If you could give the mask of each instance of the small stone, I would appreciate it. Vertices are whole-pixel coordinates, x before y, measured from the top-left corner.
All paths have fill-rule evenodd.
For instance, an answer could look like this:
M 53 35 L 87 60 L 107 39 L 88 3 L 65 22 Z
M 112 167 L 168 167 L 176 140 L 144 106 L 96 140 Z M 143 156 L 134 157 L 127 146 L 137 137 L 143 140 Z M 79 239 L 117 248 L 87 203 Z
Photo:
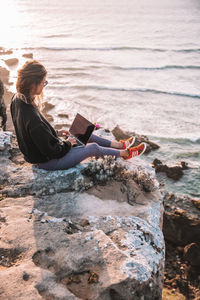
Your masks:
M 46 221 L 47 220 L 43 219 L 39 222 L 44 223 L 46 223 Z
M 89 221 L 86 219 L 84 219 L 80 221 L 79 224 L 80 226 L 84 227 L 90 225 Z
M 26 53 L 22 55 L 23 57 L 33 59 L 33 53 Z
M 30 275 L 26 272 L 24 270 L 23 275 L 23 277 L 22 277 L 24 281 L 28 281 L 30 277 Z

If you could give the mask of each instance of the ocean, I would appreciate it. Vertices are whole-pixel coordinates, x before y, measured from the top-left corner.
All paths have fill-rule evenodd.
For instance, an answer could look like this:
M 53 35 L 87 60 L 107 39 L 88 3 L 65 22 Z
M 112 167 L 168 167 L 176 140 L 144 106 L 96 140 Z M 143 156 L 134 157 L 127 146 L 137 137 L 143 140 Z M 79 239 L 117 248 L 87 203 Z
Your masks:
M 33 57 L 45 65 L 48 72 L 48 85 L 45 89 L 45 101 L 55 105 L 51 112 L 54 119 L 53 124 L 70 123 L 78 111 L 93 122 L 98 122 L 102 126 L 111 130 L 118 124 L 123 130 L 146 135 L 153 141 L 160 145 L 160 149 L 142 158 L 151 164 L 155 157 L 171 165 L 178 164 L 181 160 L 187 162 L 190 168 L 184 172 L 184 176 L 177 182 L 163 178 L 167 189 L 172 192 L 190 195 L 192 197 L 200 197 L 200 44 L 200 2 L 196 0 L 176 0 L 172 1 L 164 0 L 126 0 L 122 1 L 106 0 L 34 0 L 9 0 L 1 3 L 1 47 L 14 50 L 11 56 L 19 58 L 19 64 L 10 68 L 11 81 L 10 90 L 15 92 L 16 70 L 26 59 L 21 56 L 25 53 L 33 53 Z M 63 113 L 68 114 L 69 118 L 64 120 L 58 116 Z

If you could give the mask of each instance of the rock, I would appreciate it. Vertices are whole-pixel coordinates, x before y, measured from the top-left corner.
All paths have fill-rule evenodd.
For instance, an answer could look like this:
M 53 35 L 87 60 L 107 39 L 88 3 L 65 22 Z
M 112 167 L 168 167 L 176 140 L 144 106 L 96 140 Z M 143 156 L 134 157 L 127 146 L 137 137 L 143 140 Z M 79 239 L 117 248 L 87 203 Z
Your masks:
M 33 53 L 26 53 L 22 55 L 22 56 L 26 58 L 33 59 Z
M 28 281 L 30 276 L 29 275 L 29 274 L 24 271 L 23 274 L 23 279 L 24 281 Z
M 121 130 L 119 126 L 116 126 L 112 131 L 112 133 L 117 140 L 123 139 L 127 139 L 131 136 L 129 134 L 124 132 L 124 131 Z
M 186 246 L 185 245 L 184 252 L 184 259 L 188 261 L 191 266 L 196 266 L 200 267 L 200 243 L 192 243 L 190 244 Z
M 162 172 L 166 173 L 167 177 L 175 180 L 179 180 L 183 175 L 184 174 L 182 170 L 184 170 L 189 167 L 187 167 L 186 163 L 182 162 L 181 161 L 181 166 L 176 166 L 170 167 L 164 164 L 159 160 L 155 158 L 152 164 L 155 169 L 155 172 L 158 173 L 158 172 Z
M 194 206 L 198 209 L 200 209 L 200 199 L 190 199 L 190 200 Z
M 18 64 L 19 60 L 16 58 L 12 58 L 5 60 L 5 62 L 8 66 L 12 66 Z
M 0 67 L 0 73 L 1 79 L 4 84 L 9 84 L 9 76 L 10 72 L 5 68 L 4 67 Z
M 50 122 L 53 122 L 54 120 L 52 116 L 53 115 L 48 114 L 49 110 L 53 109 L 53 108 L 56 106 L 52 104 L 47 102 L 43 102 L 45 103 L 42 103 L 42 112 L 47 120 Z
M 45 113 L 54 108 L 56 106 L 52 104 L 47 102 L 44 102 L 43 104 L 43 108 L 42 112 Z
M 68 128 L 72 125 L 69 123 L 63 123 L 61 124 L 57 124 L 53 127 L 57 130 L 59 130 L 64 128 Z
M 1 156 L 0 160 L 1 166 L 0 183 L 2 186 L 1 193 L 5 196 L 0 203 L 1 214 L 6 215 L 6 224 L 2 223 L 4 227 L 1 238 L 5 245 L 4 249 L 8 249 L 8 244 L 17 250 L 17 245 L 24 245 L 13 261 L 19 265 L 9 265 L 9 272 L 4 272 L 0 282 L 1 296 L 9 298 L 15 297 L 20 300 L 27 299 L 39 299 L 37 294 L 46 299 L 86 299 L 103 300 L 120 299 L 124 300 L 161 299 L 165 246 L 161 229 L 163 208 L 162 203 L 163 199 L 157 187 L 155 177 L 145 167 L 141 166 L 141 161 L 133 164 L 117 159 L 116 161 L 108 157 L 104 159 L 88 160 L 68 170 L 58 171 L 47 171 L 35 168 L 29 164 L 17 165 L 6 156 Z M 108 172 L 107 180 L 102 181 L 94 176 L 98 172 Z M 22 276 L 24 266 L 31 279 L 24 284 L 27 275 Z M 6 284 L 6 282 L 12 282 L 12 286 Z M 109 174 L 112 169 L 113 175 Z
M 164 198 L 164 207 L 165 209 L 163 223 L 163 232 L 166 240 L 169 241 L 178 246 L 185 246 L 190 243 L 199 241 L 200 231 L 200 211 L 193 204 L 189 196 L 177 196 L 174 194 L 170 194 L 166 192 Z
M 57 115 L 59 116 L 57 117 L 64 118 L 69 118 L 69 116 L 70 115 L 61 113 Z
M 11 141 L 12 133 L 10 132 L 0 131 L 0 156 L 3 155 L 8 155 L 8 152 L 11 148 Z
M 119 126 L 116 126 L 112 131 L 112 133 L 117 140 L 126 139 L 133 135 L 134 137 L 135 135 L 136 139 L 135 145 L 139 145 L 140 143 L 144 142 L 148 145 L 147 146 L 145 153 L 149 153 L 151 150 L 155 150 L 159 148 L 160 147 L 156 144 L 150 141 L 149 141 L 148 137 L 143 135 L 139 135 L 134 132 L 125 132 L 121 130 Z
M 185 170 L 189 168 L 188 165 L 189 164 L 183 161 L 181 161 L 180 164 L 183 170 Z
M 2 47 L 0 47 L 0 55 L 8 55 L 13 53 L 13 51 L 9 49 L 6 49 Z

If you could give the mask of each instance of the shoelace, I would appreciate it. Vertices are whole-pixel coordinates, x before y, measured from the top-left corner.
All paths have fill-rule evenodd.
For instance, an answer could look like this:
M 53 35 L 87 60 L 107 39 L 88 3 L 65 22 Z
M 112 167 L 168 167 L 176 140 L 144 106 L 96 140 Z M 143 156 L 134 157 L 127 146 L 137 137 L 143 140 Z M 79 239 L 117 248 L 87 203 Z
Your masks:
M 130 142 L 130 139 L 129 139 L 125 141 L 125 146 L 127 147 L 131 144 L 132 140 L 132 138 Z

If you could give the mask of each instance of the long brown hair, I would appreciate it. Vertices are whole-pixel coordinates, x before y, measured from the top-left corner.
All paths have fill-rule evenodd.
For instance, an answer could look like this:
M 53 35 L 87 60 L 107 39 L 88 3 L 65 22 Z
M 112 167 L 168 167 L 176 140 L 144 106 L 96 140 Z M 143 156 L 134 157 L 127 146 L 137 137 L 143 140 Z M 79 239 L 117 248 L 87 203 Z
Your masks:
M 30 60 L 25 63 L 22 67 L 22 68 L 18 70 L 18 74 L 16 86 L 17 94 L 18 97 L 27 103 L 39 107 L 40 105 L 40 101 L 41 95 L 37 96 L 33 99 L 31 99 L 30 95 L 33 88 L 34 88 L 41 83 L 43 79 L 47 74 L 47 72 L 44 66 L 37 61 L 35 60 Z

